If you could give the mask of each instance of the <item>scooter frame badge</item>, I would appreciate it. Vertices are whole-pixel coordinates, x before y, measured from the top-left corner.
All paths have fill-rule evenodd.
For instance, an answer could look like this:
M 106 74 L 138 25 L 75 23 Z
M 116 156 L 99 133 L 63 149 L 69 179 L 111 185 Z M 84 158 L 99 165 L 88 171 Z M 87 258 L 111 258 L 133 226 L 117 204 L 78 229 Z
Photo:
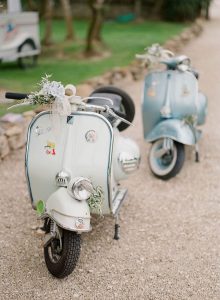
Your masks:
M 85 137 L 87 142 L 94 143 L 96 142 L 97 138 L 97 134 L 95 130 L 88 130 L 90 131 L 86 132 Z

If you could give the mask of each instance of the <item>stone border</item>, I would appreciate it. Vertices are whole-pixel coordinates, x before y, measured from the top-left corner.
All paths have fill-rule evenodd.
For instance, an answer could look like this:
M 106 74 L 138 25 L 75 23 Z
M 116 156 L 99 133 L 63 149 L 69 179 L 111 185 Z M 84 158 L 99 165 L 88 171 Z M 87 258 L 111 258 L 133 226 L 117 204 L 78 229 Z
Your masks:
M 34 111 L 29 111 L 22 114 L 22 119 L 18 122 L 7 122 L 1 121 L 0 124 L 1 125 L 0 130 L 0 161 L 14 151 L 25 146 L 26 142 L 26 137 L 27 131 L 29 124 L 32 119 L 36 114 Z
M 110 85 L 123 86 L 132 82 L 138 80 L 142 78 L 146 75 L 146 71 L 140 63 L 136 60 L 126 67 L 116 67 L 102 75 L 97 77 L 92 78 L 88 80 L 84 83 L 77 86 L 77 93 L 83 97 L 87 97 L 95 88 L 105 85 Z M 16 150 L 25 146 L 27 129 L 30 122 L 37 112 L 32 111 L 27 112 L 23 113 L 21 122 L 0 122 L 0 161 L 12 152 Z M 164 43 L 163 47 L 170 50 L 175 53 L 178 53 L 182 47 L 201 34 L 203 30 L 204 24 L 201 19 L 197 19 L 191 26 L 183 31 L 179 36 L 175 36 Z

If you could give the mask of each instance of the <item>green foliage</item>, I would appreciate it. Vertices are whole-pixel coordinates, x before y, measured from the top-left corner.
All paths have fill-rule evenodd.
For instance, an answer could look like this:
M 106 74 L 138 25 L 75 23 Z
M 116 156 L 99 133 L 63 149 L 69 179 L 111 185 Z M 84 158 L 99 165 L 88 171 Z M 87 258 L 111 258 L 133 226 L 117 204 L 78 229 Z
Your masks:
M 88 24 L 86 21 L 73 21 L 77 35 L 77 40 L 73 42 L 64 42 L 65 32 L 65 23 L 61 20 L 53 20 L 53 38 L 55 45 L 51 47 L 44 49 L 43 53 L 40 55 L 38 64 L 35 68 L 24 70 L 18 68 L 16 63 L 5 63 L 0 65 L 0 88 L 4 88 L 9 91 L 26 92 L 34 91 L 39 89 L 37 84 L 41 78 L 47 74 L 53 74 L 53 80 L 60 81 L 64 84 L 71 83 L 75 85 L 92 77 L 97 76 L 117 66 L 127 66 L 134 58 L 136 53 L 141 53 L 145 47 L 149 46 L 153 43 L 158 43 L 162 44 L 173 35 L 177 35 L 187 26 L 179 23 L 157 22 L 146 21 L 142 23 L 133 23 L 121 24 L 114 22 L 105 22 L 103 29 L 103 36 L 107 51 L 107 55 L 96 59 L 86 59 L 82 56 Z M 41 35 L 43 37 L 44 23 L 41 23 Z M 0 106 L 0 115 L 5 110 Z
M 8 108 L 13 104 L 9 103 L 6 104 L 0 103 L 0 117 L 7 113 L 11 113 L 11 112 L 19 114 L 24 112 L 27 111 L 32 110 L 37 108 L 37 106 L 29 105 L 25 106 L 21 106 L 11 109 L 13 110 L 8 110 Z
M 92 194 L 88 200 L 88 204 L 90 208 L 90 209 L 93 213 L 97 213 L 101 215 L 102 215 L 102 206 L 104 199 L 104 194 L 103 189 L 99 186 L 97 186 L 94 190 Z
M 163 17 L 167 20 L 174 21 L 192 21 L 197 17 L 200 15 L 202 7 L 204 7 L 205 3 L 210 0 L 187 0 L 183 1 L 177 0 L 164 0 L 162 11 L 162 13 Z

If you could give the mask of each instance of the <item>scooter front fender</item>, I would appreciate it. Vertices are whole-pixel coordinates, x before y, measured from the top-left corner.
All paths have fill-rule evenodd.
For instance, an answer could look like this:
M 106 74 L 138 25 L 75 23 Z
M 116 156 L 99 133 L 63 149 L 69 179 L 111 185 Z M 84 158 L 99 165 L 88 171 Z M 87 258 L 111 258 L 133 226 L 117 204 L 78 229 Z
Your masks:
M 194 145 L 196 142 L 196 138 L 192 128 L 186 123 L 182 120 L 174 119 L 169 119 L 161 122 L 156 125 L 153 129 L 147 136 L 146 140 L 149 142 L 153 142 L 161 138 L 170 138 L 173 140 L 186 145 Z
M 79 201 L 73 198 L 68 192 L 66 188 L 61 187 L 49 197 L 46 203 L 46 214 L 57 223 L 60 227 L 71 231 L 82 232 L 87 232 L 91 230 L 90 221 L 90 210 L 87 201 Z

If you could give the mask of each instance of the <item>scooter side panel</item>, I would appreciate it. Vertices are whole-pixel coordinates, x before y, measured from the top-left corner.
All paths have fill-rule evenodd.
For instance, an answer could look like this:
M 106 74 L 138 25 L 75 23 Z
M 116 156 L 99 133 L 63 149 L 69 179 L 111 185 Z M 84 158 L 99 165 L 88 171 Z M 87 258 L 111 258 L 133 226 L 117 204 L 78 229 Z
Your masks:
M 161 138 L 171 138 L 171 139 L 183 144 L 190 145 L 194 145 L 196 142 L 196 138 L 194 133 L 191 127 L 187 124 L 180 120 L 174 119 L 168 119 L 163 121 L 156 125 L 152 131 L 149 134 L 146 139 L 149 142 L 153 142 Z
M 208 111 L 208 103 L 207 98 L 203 93 L 199 92 L 198 97 L 198 114 L 197 125 L 203 125 L 205 123 Z

